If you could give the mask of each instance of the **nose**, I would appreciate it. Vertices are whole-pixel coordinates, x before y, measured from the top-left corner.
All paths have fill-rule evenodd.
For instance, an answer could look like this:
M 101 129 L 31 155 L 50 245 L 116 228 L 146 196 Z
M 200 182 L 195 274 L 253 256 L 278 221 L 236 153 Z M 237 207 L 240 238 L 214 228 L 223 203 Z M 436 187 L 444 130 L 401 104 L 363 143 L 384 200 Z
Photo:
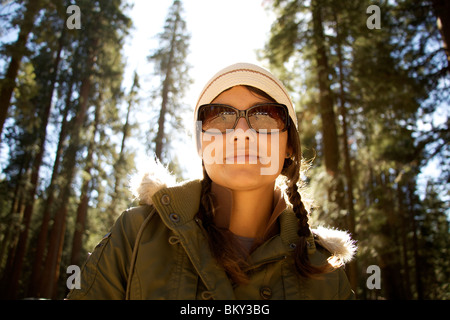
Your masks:
M 248 124 L 245 118 L 244 117 L 240 117 L 237 124 L 236 125 L 235 129 L 241 129 L 245 131 L 250 128 L 249 127 Z
M 255 142 L 256 140 L 256 133 L 254 130 L 250 129 L 247 122 L 245 118 L 241 117 L 236 125 L 235 129 L 230 131 L 231 132 L 227 132 L 227 140 L 229 143 L 233 143 L 239 141 L 244 141 L 248 140 L 250 142 Z

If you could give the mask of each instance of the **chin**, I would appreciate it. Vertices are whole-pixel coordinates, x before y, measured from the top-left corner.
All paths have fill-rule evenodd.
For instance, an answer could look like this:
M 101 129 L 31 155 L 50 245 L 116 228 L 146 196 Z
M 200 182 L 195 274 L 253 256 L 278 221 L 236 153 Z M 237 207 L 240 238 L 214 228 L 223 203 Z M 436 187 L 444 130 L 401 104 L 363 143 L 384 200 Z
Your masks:
M 249 190 L 261 187 L 261 186 L 274 183 L 278 175 L 262 175 L 260 169 L 264 167 L 260 165 L 238 164 L 233 165 L 224 165 L 220 170 L 215 169 L 208 172 L 208 174 L 214 182 L 233 190 Z

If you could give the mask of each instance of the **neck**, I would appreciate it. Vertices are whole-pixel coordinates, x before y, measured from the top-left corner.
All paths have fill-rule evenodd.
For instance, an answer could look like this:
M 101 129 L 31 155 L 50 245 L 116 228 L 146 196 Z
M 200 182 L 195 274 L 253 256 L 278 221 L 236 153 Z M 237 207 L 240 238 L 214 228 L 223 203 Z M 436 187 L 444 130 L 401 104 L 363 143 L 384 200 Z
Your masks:
M 239 236 L 251 238 L 257 238 L 262 237 L 266 229 L 273 211 L 274 195 L 274 185 L 269 185 L 260 188 L 242 191 L 240 190 L 230 190 L 232 199 L 228 224 L 228 227 L 231 232 Z

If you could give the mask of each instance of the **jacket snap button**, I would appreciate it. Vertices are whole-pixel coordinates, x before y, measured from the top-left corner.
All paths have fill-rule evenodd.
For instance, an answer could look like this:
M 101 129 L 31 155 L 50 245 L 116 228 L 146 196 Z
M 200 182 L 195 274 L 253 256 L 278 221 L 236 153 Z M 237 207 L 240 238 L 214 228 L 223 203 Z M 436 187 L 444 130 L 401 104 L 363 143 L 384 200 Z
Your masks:
M 169 205 L 170 203 L 170 197 L 166 194 L 164 194 L 161 198 L 161 203 L 164 205 Z
M 171 221 L 176 223 L 180 221 L 180 219 L 179 215 L 175 213 L 171 213 L 169 216 L 169 217 Z
M 260 289 L 260 293 L 261 297 L 265 300 L 267 300 L 271 299 L 272 295 L 272 292 L 270 288 L 268 287 L 263 287 Z

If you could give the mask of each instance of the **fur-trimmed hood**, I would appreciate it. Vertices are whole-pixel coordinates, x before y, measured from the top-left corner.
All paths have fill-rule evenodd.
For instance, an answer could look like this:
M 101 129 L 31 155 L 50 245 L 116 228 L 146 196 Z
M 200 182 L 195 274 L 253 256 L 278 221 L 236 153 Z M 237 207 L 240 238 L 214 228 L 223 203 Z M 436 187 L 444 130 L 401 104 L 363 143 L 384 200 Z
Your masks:
M 165 188 L 181 185 L 183 183 L 177 183 L 175 176 L 170 173 L 168 169 L 159 162 L 150 161 L 146 171 L 139 175 L 136 175 L 131 181 L 131 189 L 136 200 L 141 204 L 153 205 L 152 197 L 157 192 Z M 356 253 L 357 248 L 356 243 L 348 232 L 340 230 L 320 226 L 311 229 L 316 243 L 331 253 L 337 264 L 344 264 L 350 262 Z
M 320 226 L 311 230 L 313 234 L 316 242 L 321 246 L 327 250 L 343 264 L 350 262 L 353 258 L 356 253 L 357 248 L 356 244 L 354 240 L 352 240 L 351 236 L 348 232 L 335 229 L 327 228 Z

